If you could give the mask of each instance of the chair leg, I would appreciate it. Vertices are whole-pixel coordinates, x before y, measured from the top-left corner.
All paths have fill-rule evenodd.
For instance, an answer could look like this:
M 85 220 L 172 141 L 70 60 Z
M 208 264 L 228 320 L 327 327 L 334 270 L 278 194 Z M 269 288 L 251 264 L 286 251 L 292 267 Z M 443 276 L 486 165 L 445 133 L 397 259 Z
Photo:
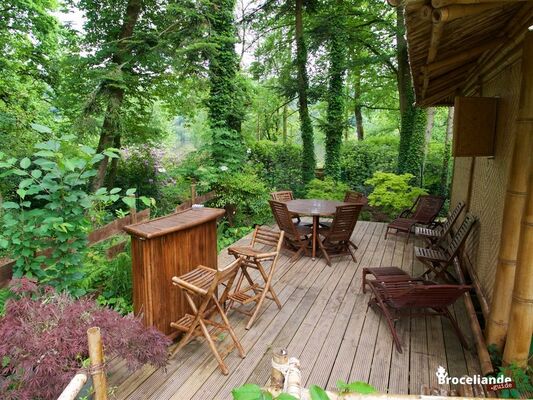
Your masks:
M 372 306 L 377 307 L 381 312 L 385 318 L 388 325 L 390 331 L 393 337 L 393 340 L 397 349 L 400 354 L 403 352 L 400 340 L 397 332 L 395 326 L 392 316 L 386 307 L 382 302 L 381 299 L 377 299 L 374 297 L 369 301 L 369 305 Z
M 330 266 L 332 265 L 330 256 L 329 255 L 326 250 L 324 245 L 323 245 L 322 241 L 318 240 L 318 243 L 320 248 L 324 255 L 325 256 L 327 265 Z
M 213 296 L 213 300 L 219 312 L 228 331 L 238 350 L 241 357 L 245 358 L 246 355 L 244 350 L 233 329 L 227 317 L 215 296 Z
M 351 246 L 347 245 L 347 250 L 350 254 L 355 264 L 356 262 L 357 264 L 357 260 L 354 253 L 350 247 Z
M 467 350 L 469 349 L 469 346 L 457 322 L 453 316 L 448 309 L 449 308 L 442 308 L 441 313 L 449 319 L 455 332 L 464 348 Z
M 302 253 L 306 252 L 304 245 L 297 250 L 290 260 L 290 262 L 291 264 L 297 261 L 302 255 Z
M 268 275 L 266 273 L 260 262 L 256 262 L 259 271 L 262 276 L 265 283 L 265 290 L 267 290 L 271 295 L 278 308 L 281 309 L 282 307 L 281 303 L 271 284 L 271 282 L 273 277 L 274 271 L 272 268 L 276 266 L 272 266 L 271 269 Z
M 218 351 L 205 324 L 201 318 L 199 322 L 203 333 L 207 341 L 210 348 L 218 363 L 222 372 L 224 375 L 228 375 L 229 371 Z M 215 303 L 218 305 L 218 302 Z

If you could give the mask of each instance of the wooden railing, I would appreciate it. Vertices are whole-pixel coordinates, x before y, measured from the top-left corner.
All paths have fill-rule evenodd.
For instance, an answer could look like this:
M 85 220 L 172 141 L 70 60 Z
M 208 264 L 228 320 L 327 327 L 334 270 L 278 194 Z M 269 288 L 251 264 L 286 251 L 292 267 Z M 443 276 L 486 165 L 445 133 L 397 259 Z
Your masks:
M 214 191 L 209 192 L 205 194 L 198 196 L 196 194 L 196 184 L 191 184 L 191 198 L 176 207 L 175 211 L 182 211 L 192 207 L 193 204 L 202 204 L 206 202 L 215 198 L 216 194 Z

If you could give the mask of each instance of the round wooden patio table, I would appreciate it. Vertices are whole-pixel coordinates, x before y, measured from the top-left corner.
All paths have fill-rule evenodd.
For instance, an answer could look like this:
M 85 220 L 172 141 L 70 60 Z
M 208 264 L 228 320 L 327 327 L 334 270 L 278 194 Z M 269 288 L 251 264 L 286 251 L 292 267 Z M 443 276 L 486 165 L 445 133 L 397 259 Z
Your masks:
M 316 199 L 295 199 L 287 202 L 287 207 L 290 212 L 303 216 L 310 216 L 313 218 L 312 241 L 312 259 L 316 259 L 316 249 L 318 237 L 318 233 L 319 217 L 333 217 L 338 206 L 349 204 L 340 201 Z

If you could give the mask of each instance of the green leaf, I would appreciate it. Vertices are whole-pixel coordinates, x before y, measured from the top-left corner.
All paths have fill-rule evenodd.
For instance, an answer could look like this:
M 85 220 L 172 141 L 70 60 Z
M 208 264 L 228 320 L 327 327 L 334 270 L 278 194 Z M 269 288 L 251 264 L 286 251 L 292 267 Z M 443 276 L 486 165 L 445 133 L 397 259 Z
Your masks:
M 114 194 L 118 193 L 123 189 L 119 188 L 114 188 L 110 190 L 109 193 L 110 194 Z
M 20 208 L 18 204 L 13 202 L 6 202 L 2 203 L 2 208 L 7 209 L 18 209 Z
M 313 385 L 309 388 L 309 392 L 312 400 L 330 400 L 330 399 L 326 392 L 321 388 L 315 385 Z
M 371 385 L 365 382 L 355 381 L 348 384 L 341 380 L 337 381 L 337 387 L 341 392 L 366 394 L 375 393 L 376 389 Z
M 18 188 L 24 189 L 28 187 L 33 183 L 33 179 L 25 179 L 21 181 L 18 186 L 20 187 Z
M 122 201 L 131 208 L 135 208 L 136 206 L 136 199 L 131 197 L 126 197 L 122 198 Z
M 33 129 L 38 132 L 47 134 L 52 133 L 52 131 L 49 127 L 39 124 L 33 123 L 29 125 L 33 128 L 31 129 Z
M 4 248 L 4 249 L 8 247 L 9 242 L 5 239 L 4 238 L 0 238 L 0 248 Z
M 35 153 L 34 152 L 34 156 L 41 157 L 51 157 L 55 156 L 55 153 L 53 151 L 47 150 L 41 150 Z
M 12 172 L 12 173 L 19 176 L 25 176 L 29 174 L 25 171 L 20 169 L 14 169 L 10 171 Z
M 27 157 L 26 157 L 22 159 L 19 164 L 22 169 L 27 169 L 31 164 L 31 160 Z
M 127 196 L 131 196 L 131 195 L 135 194 L 136 190 L 135 188 L 129 188 L 128 190 L 127 188 L 126 194 Z
M 298 400 L 297 398 L 291 395 L 286 393 L 283 393 L 276 397 L 276 400 Z
M 34 177 L 36 179 L 40 178 L 42 175 L 42 171 L 40 170 L 33 170 L 31 173 L 32 177 Z
M 22 189 L 21 190 L 20 188 L 16 190 L 16 192 L 19 196 L 20 198 L 24 199 L 26 195 L 26 190 Z
M 262 400 L 262 392 L 261 388 L 257 385 L 250 384 L 246 384 L 242 386 L 232 390 L 232 395 L 234 400 Z

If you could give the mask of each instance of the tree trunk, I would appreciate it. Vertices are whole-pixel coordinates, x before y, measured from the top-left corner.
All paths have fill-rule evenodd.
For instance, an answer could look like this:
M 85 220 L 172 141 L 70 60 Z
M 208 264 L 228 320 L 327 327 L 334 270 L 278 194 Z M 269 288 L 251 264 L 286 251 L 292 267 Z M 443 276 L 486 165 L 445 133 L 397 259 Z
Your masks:
M 362 111 L 362 104 L 360 103 L 361 91 L 361 78 L 360 73 L 357 73 L 355 78 L 354 93 L 354 113 L 356 128 L 356 135 L 358 140 L 360 141 L 364 140 L 364 131 Z
M 416 177 L 418 182 L 422 181 L 421 171 L 423 167 L 422 162 L 423 158 L 424 136 L 424 132 L 426 124 L 426 111 L 415 106 L 415 94 L 410 74 L 406 39 L 404 35 L 405 30 L 403 8 L 398 6 L 396 10 L 397 16 L 397 31 L 396 35 L 397 43 L 397 60 L 398 64 L 397 81 L 401 117 L 400 136 L 398 163 L 398 172 L 401 174 L 406 173 L 410 173 Z
M 329 41 L 329 79 L 327 115 L 327 122 L 325 132 L 326 149 L 325 156 L 325 175 L 337 180 L 340 176 L 340 149 L 342 141 L 342 134 L 344 126 L 344 96 L 343 92 L 345 65 L 345 53 L 344 42 L 342 39 L 342 29 L 335 30 Z
M 111 82 L 107 85 L 108 101 L 100 136 L 97 152 L 101 152 L 110 147 L 115 142 L 115 138 L 120 135 L 120 115 L 125 93 L 124 88 L 112 84 L 115 82 Z M 131 38 L 142 9 L 142 0 L 129 0 L 126 9 L 124 19 L 117 40 L 116 50 L 112 56 L 112 61 L 119 69 L 121 75 L 125 69 L 124 65 L 129 55 L 131 58 L 131 51 L 127 46 L 126 39 Z M 104 157 L 97 167 L 97 173 L 92 182 L 92 190 L 95 191 L 102 186 L 109 161 L 108 157 Z
M 421 186 L 425 185 L 424 184 L 424 177 L 426 168 L 427 160 L 427 156 L 429 151 L 429 147 L 431 139 L 434 126 L 434 119 L 436 111 L 435 107 L 431 107 L 426 110 L 427 116 L 426 125 L 424 135 L 423 158 L 423 166 L 421 176 Z
M 446 198 L 448 194 L 448 188 L 449 166 L 451 145 L 453 133 L 453 122 L 454 108 L 449 106 L 447 120 L 446 133 L 444 145 L 444 150 L 443 161 L 440 178 L 440 194 Z
M 283 115 L 282 113 L 283 118 L 282 129 L 282 133 L 283 143 L 286 144 L 287 142 L 287 133 L 288 113 L 288 106 L 286 103 L 283 108 Z
M 303 149 L 302 176 L 303 183 L 307 183 L 314 178 L 316 163 L 314 148 L 313 126 L 309 115 L 307 94 L 308 90 L 308 79 L 306 67 L 307 61 L 307 50 L 304 38 L 303 27 L 303 0 L 295 0 L 295 30 L 296 52 L 297 80 L 297 85 L 299 108 L 300 125 Z

